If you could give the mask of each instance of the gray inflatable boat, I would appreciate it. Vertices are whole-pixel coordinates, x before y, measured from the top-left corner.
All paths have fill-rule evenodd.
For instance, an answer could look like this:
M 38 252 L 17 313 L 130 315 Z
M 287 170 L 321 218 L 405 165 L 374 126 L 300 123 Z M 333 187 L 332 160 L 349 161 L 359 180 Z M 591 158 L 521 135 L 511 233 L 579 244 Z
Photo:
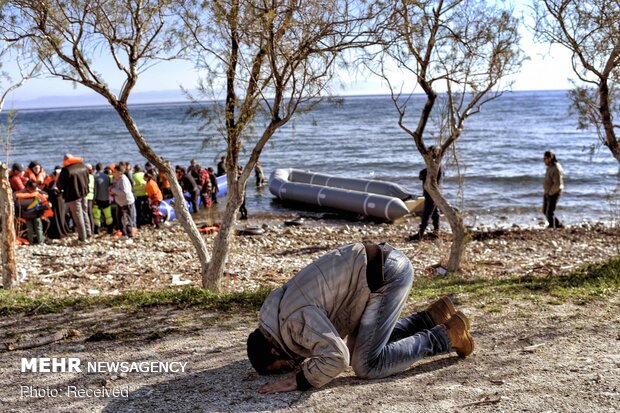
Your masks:
M 411 211 L 404 202 L 414 197 L 398 184 L 381 181 L 338 177 L 290 168 L 288 169 L 277 169 L 273 171 L 269 179 L 269 189 L 272 194 L 281 199 L 338 209 L 392 221 L 402 217 Z

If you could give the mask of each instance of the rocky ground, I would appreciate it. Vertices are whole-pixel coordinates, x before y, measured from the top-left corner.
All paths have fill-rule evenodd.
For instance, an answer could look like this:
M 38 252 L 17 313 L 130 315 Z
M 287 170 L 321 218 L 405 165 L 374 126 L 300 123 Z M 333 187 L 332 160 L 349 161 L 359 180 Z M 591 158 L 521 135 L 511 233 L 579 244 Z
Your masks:
M 338 411 L 363 412 L 481 412 L 615 412 L 620 404 L 620 293 L 616 291 L 611 298 L 583 305 L 546 300 L 497 299 L 492 305 L 458 294 L 453 297 L 458 307 L 472 318 L 477 350 L 471 357 L 461 361 L 453 354 L 424 359 L 402 375 L 370 382 L 355 378 L 350 371 L 321 390 L 261 396 L 255 389 L 270 379 L 255 375 L 245 357 L 245 339 L 256 323 L 256 315 L 221 313 L 192 309 L 155 308 L 144 310 L 97 308 L 79 311 L 69 309 L 60 314 L 27 314 L 0 318 L 0 343 L 43 336 L 64 328 L 76 328 L 81 336 L 34 349 L 9 352 L 0 349 L 0 411 L 210 412 L 293 411 L 327 412 Z M 186 236 L 175 225 L 159 230 L 143 230 L 133 244 L 101 235 L 93 244 L 79 245 L 68 239 L 37 247 L 20 247 L 17 254 L 24 282 L 16 289 L 33 294 L 53 294 L 57 296 L 108 295 L 134 289 L 161 289 L 186 282 L 199 286 L 198 265 Z M 413 219 L 394 224 L 306 219 L 303 226 L 284 226 L 284 217 L 257 217 L 247 225 L 265 227 L 264 235 L 235 237 L 225 281 L 228 290 L 239 290 L 280 284 L 313 259 L 336 246 L 362 239 L 386 241 L 404 250 L 413 263 L 417 277 L 433 277 L 449 246 L 449 234 L 443 233 L 439 239 L 413 243 L 406 240 L 418 223 Z M 619 255 L 620 229 L 597 225 L 583 225 L 559 230 L 523 229 L 478 229 L 468 246 L 462 273 L 467 277 L 564 274 L 588 262 L 597 262 Z M 185 373 L 19 373 L 22 357 L 78 357 L 83 361 L 187 361 Z M 120 389 L 129 397 L 73 397 L 64 393 L 69 385 L 82 389 Z M 32 391 L 60 390 L 58 397 L 34 397 Z M 413 296 L 407 310 L 427 305 Z M 209 246 L 214 236 L 204 236 Z
M 131 244 L 108 235 L 99 235 L 89 244 L 78 243 L 74 236 L 61 240 L 51 240 L 46 246 L 20 246 L 16 255 L 20 278 L 26 282 L 17 287 L 32 294 L 52 294 L 56 296 L 95 295 L 113 295 L 129 290 L 150 290 L 167 288 L 176 284 L 190 284 L 200 286 L 200 266 L 194 250 L 182 228 L 174 223 L 158 230 L 144 228 Z M 238 228 L 257 227 L 265 229 L 262 235 L 234 236 L 224 281 L 226 289 L 233 291 L 279 285 L 317 257 L 338 246 L 362 240 L 377 242 L 385 241 L 404 251 L 413 263 L 416 276 L 432 275 L 435 267 L 446 258 L 450 243 L 449 232 L 443 231 L 438 239 L 426 239 L 421 242 L 411 242 L 406 238 L 417 231 L 418 218 L 411 218 L 395 224 L 344 220 L 335 217 L 327 220 L 306 217 L 301 226 L 288 226 L 283 223 L 295 217 L 267 216 L 244 221 Z M 563 229 L 545 230 L 538 228 L 476 228 L 464 256 L 463 273 L 469 277 L 502 277 L 514 275 L 541 275 L 565 273 L 587 262 L 600 262 L 620 253 L 620 228 L 596 224 L 582 224 Z M 215 235 L 204 235 L 207 247 L 211 249 Z

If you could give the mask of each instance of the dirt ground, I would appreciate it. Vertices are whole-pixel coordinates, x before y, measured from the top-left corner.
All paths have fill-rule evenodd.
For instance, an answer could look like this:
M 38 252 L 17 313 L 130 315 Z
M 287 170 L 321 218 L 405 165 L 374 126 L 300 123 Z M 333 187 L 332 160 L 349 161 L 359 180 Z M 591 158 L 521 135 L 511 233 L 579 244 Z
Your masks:
M 268 395 L 258 394 L 257 387 L 271 379 L 256 375 L 245 357 L 245 337 L 255 326 L 255 315 L 221 314 L 195 310 L 159 309 L 129 313 L 108 309 L 35 316 L 22 315 L 0 319 L 1 341 L 5 342 L 18 335 L 39 335 L 69 326 L 82 332 L 82 337 L 35 349 L 1 353 L 0 410 L 6 412 L 252 412 L 260 411 L 359 412 L 617 412 L 620 404 L 620 299 L 620 293 L 611 300 L 580 306 L 569 304 L 557 305 L 527 301 L 500 303 L 502 308 L 487 312 L 485 303 L 456 301 L 458 307 L 472 318 L 476 352 L 465 360 L 458 359 L 454 353 L 424 359 L 402 374 L 380 380 L 360 380 L 348 372 L 319 390 Z M 83 364 L 89 361 L 187 361 L 185 373 L 29 373 L 19 373 L 22 357 L 79 357 Z M 87 389 L 125 389 L 128 397 L 76 397 L 65 394 L 68 386 Z M 34 397 L 22 388 L 59 389 L 59 397 Z M 417 308 L 424 303 L 411 303 Z
M 453 353 L 421 360 L 405 373 L 381 380 L 360 380 L 350 371 L 319 390 L 268 395 L 258 394 L 257 388 L 271 379 L 255 374 L 245 355 L 245 339 L 257 324 L 254 312 L 221 313 L 198 309 L 157 308 L 134 310 L 99 308 L 77 311 L 69 309 L 59 314 L 22 314 L 0 318 L 0 344 L 45 336 L 66 328 L 79 330 L 80 336 L 29 350 L 6 351 L 3 344 L 0 348 L 0 412 L 245 412 L 268 411 L 341 412 L 617 412 L 620 407 L 620 290 L 610 298 L 583 305 L 538 297 L 530 300 L 513 300 L 489 297 L 487 303 L 458 294 L 452 297 L 458 308 L 471 317 L 476 349 L 473 355 L 462 361 Z M 179 231 L 171 228 L 169 233 L 143 234 L 130 247 L 102 238 L 97 245 L 70 246 L 69 242 L 19 250 L 20 263 L 28 261 L 28 280 L 17 291 L 50 292 L 60 295 L 113 294 L 142 285 L 146 277 L 133 262 L 144 259 L 152 289 L 169 288 L 171 272 L 198 283 L 195 263 L 190 263 Z M 228 287 L 279 284 L 317 256 L 335 246 L 363 238 L 384 239 L 403 249 L 412 261 L 418 276 L 428 276 L 432 264 L 439 262 L 450 240 L 444 235 L 440 239 L 408 244 L 404 238 L 416 227 L 411 222 L 395 226 L 305 226 L 300 228 L 268 227 L 264 237 L 237 237 L 227 274 Z M 618 253 L 619 229 L 575 227 L 551 232 L 537 230 L 487 231 L 476 233 L 468 246 L 463 275 L 474 277 L 507 277 L 517 275 L 561 274 L 587 262 L 598 262 Z M 36 357 L 79 358 L 84 368 L 89 362 L 186 362 L 184 373 L 122 372 L 21 373 L 22 360 Z M 426 303 L 412 295 L 407 311 L 424 308 Z M 116 389 L 118 397 L 106 397 L 91 392 Z M 153 242 L 166 251 L 156 253 L 145 252 Z M 89 264 L 102 270 L 97 273 L 83 270 Z M 92 260 L 94 255 L 106 257 L 105 262 Z M 128 264 L 137 270 L 126 271 Z

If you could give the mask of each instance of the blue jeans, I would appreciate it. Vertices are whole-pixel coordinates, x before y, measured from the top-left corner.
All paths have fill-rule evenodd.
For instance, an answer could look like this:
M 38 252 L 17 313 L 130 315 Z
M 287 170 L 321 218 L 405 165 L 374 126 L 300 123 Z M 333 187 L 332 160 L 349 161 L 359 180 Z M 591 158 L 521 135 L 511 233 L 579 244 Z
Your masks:
M 382 378 L 408 369 L 415 362 L 424 357 L 450 351 L 449 339 L 445 327 L 435 325 L 426 312 L 415 313 L 398 321 L 399 314 L 404 306 L 411 288 L 413 279 L 413 269 L 409 260 L 401 251 L 393 250 L 389 254 L 383 267 L 385 280 L 384 285 L 371 295 L 362 316 L 351 358 L 351 364 L 357 376 L 365 378 Z

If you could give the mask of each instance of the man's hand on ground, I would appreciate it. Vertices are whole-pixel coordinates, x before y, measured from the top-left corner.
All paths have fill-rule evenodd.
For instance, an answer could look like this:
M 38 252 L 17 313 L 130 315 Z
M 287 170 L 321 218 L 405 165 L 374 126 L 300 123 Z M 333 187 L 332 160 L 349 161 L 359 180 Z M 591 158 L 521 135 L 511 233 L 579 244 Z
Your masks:
M 291 373 L 284 376 L 275 382 L 266 384 L 260 387 L 258 391 L 261 393 L 271 394 L 276 393 L 293 391 L 297 389 L 296 377 L 295 373 Z

